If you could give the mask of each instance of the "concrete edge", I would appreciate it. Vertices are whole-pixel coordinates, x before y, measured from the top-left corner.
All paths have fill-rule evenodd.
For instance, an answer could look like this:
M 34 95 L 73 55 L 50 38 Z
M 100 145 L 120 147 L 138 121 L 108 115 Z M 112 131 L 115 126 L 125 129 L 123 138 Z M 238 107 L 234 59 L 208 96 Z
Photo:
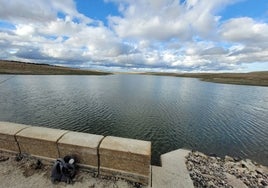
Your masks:
M 55 142 L 55 137 L 51 138 L 52 137 L 47 136 L 46 140 L 37 138 L 39 134 L 36 134 L 38 135 L 28 137 L 27 134 L 31 135 L 36 133 L 39 127 L 25 125 L 28 126 L 18 131 L 14 134 L 15 141 L 19 149 L 18 152 L 13 152 L 16 153 L 25 154 L 31 157 L 39 158 L 49 162 L 55 161 L 55 156 L 60 157 L 59 143 L 58 143 L 61 138 L 70 131 L 66 130 L 61 130 L 62 131 L 66 131 L 62 133 L 57 135 L 57 138 Z M 133 172 L 123 171 L 117 170 L 116 168 L 112 168 L 112 169 L 113 170 L 109 169 L 112 175 L 115 174 L 123 174 L 122 178 L 127 179 L 131 181 L 141 183 L 145 185 L 147 185 L 151 176 L 151 173 L 147 176 L 131 173 Z M 97 148 L 97 156 L 96 154 L 97 162 L 97 167 L 86 164 L 78 164 L 80 167 L 88 169 L 95 173 L 101 174 L 101 169 L 103 169 L 100 158 L 100 152 L 101 144 L 106 138 L 106 137 L 102 135 L 98 135 L 103 137 L 99 142 Z M 48 152 L 48 147 L 43 147 L 48 145 L 54 148 L 55 154 L 49 156 L 54 156 L 52 157 L 42 155 L 39 155 L 38 151 L 34 150 L 36 149 L 41 151 L 43 152 L 39 152 L 44 154 L 44 153 Z M 19 135 L 26 129 L 30 129 L 28 128 L 33 128 L 35 131 L 32 132 L 28 130 L 26 135 L 22 134 L 23 135 Z M 30 148 L 23 151 L 21 147 L 23 145 Z M 34 144 L 35 141 L 40 144 L 44 146 L 42 147 L 39 147 Z M 61 129 L 56 129 L 50 128 L 51 130 L 49 131 L 61 131 L 59 130 Z M 150 151 L 150 155 L 147 160 L 151 161 L 151 151 Z M 6 151 L 6 149 L 4 148 L 0 148 L 0 150 Z M 122 138 L 125 142 L 128 138 Z M 13 123 L 9 124 L 7 125 L 11 127 Z M 33 153 L 29 152 L 24 152 L 27 151 L 34 151 Z M 151 169 L 149 161 L 149 166 L 147 167 Z M 150 150 L 151 150 L 151 141 L 150 143 Z M 21 143 L 21 138 L 23 141 L 23 143 Z M 118 150 L 119 153 L 123 151 Z M 134 156 L 133 156 L 133 160 L 136 157 Z M 55 133 L 51 134 L 55 136 Z M 145 148 L 141 148 L 142 151 Z M 130 153 L 130 159 L 132 154 Z M 137 154 L 133 152 L 133 155 Z M 130 177 L 128 178 L 123 178 L 125 177 Z M 120 140 L 120 137 L 117 138 Z M 141 140 L 136 140 L 139 141 L 143 141 Z M 134 139 L 130 139 L 128 140 L 132 140 Z M 48 139 L 50 138 L 53 140 Z M 42 128 L 41 126 L 40 129 Z
M 161 155 L 161 162 L 162 166 L 158 167 L 159 166 L 152 166 L 152 187 L 155 188 L 170 187 L 170 188 L 174 187 L 187 188 L 194 188 L 193 183 L 193 182 L 190 177 L 189 171 L 187 170 L 186 163 L 186 159 L 185 157 L 192 151 L 185 149 L 179 149 Z

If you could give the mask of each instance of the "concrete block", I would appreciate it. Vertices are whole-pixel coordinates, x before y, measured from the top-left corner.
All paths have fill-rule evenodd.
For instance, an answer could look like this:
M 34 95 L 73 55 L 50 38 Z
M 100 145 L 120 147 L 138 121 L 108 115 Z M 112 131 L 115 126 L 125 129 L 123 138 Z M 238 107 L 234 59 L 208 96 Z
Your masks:
M 178 187 L 181 188 L 195 188 L 191 179 L 185 163 L 186 162 L 186 158 L 185 157 L 189 154 L 190 150 L 181 149 L 177 149 L 179 150 L 172 151 L 161 155 L 161 159 L 162 167 L 152 166 L 152 187 L 155 188 L 163 188 L 161 187 L 170 188 Z
M 19 153 L 20 151 L 18 144 L 15 137 L 15 134 L 24 129 L 28 127 L 30 127 L 29 126 L 21 124 L 12 123 L 6 122 L 0 122 L 0 150 L 11 152 Z
M 110 136 L 104 138 L 101 144 L 99 149 L 100 165 L 100 175 L 116 176 L 127 179 L 131 181 L 138 182 L 144 184 L 148 184 L 149 182 L 150 171 L 151 155 L 151 142 L 132 139 L 122 138 Z
M 58 149 L 57 146 L 57 142 L 64 134 L 68 132 L 69 131 L 48 128 L 42 127 L 30 127 L 28 128 L 23 130 L 17 134 L 16 133 L 16 138 L 19 144 L 22 153 L 25 153 L 30 154 L 34 156 L 42 158 L 51 159 L 53 160 L 59 157 Z
M 91 134 L 76 132 L 67 132 L 58 142 L 58 147 L 60 155 L 60 157 L 63 157 L 67 155 L 71 155 L 75 156 L 78 160 L 78 164 L 79 163 L 84 166 L 90 168 L 95 171 L 99 170 L 98 169 L 98 147 L 101 141 L 104 137 L 105 136 Z

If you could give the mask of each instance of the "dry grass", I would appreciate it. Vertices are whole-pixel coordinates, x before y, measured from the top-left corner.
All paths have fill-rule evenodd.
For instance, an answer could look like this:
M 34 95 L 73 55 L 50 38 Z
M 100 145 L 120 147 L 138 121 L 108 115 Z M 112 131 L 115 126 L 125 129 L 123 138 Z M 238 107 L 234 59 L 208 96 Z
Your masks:
M 188 73 L 184 74 L 168 73 L 142 73 L 145 74 L 155 75 L 162 76 L 166 76 L 185 77 L 198 78 L 203 81 L 221 83 L 231 84 L 246 85 L 266 86 L 268 86 L 268 71 L 263 71 L 261 72 L 239 73 Z
M 38 64 L 21 62 L 0 60 L 0 74 L 17 74 L 36 75 L 106 75 L 111 74 L 111 73 L 96 71 L 87 70 L 83 70 L 72 68 L 63 67 L 50 65 L 44 64 Z

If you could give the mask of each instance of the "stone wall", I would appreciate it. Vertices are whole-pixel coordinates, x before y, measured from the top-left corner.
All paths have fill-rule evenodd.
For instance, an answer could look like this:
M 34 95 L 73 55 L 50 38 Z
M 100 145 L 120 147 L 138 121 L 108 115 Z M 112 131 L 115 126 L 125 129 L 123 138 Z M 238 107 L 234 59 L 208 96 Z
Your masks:
M 16 153 L 25 153 L 40 158 L 48 160 L 55 160 L 56 158 L 63 157 L 66 155 L 74 155 L 78 160 L 80 166 L 88 168 L 93 172 L 105 176 L 113 176 L 122 178 L 147 185 L 149 183 L 150 175 L 151 149 L 151 142 L 124 138 L 98 135 L 76 132 L 65 130 L 54 129 L 42 127 L 37 127 L 25 125 L 6 122 L 0 122 L 0 150 Z

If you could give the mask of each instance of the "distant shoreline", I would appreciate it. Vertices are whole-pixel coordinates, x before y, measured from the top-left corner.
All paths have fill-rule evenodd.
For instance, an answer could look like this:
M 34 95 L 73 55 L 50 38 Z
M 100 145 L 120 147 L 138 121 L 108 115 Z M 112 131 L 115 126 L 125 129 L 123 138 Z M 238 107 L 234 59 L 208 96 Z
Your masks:
M 158 76 L 166 76 L 183 77 L 198 78 L 202 81 L 218 83 L 229 84 L 243 85 L 260 86 L 268 86 L 268 71 L 263 71 L 261 72 L 239 73 L 164 73 L 156 72 L 134 73 L 123 73 L 126 74 L 153 75 Z M 14 61 L 0 60 L 0 74 L 5 74 L 28 75 L 110 75 L 115 73 L 97 71 L 93 70 L 84 70 L 73 68 L 64 67 L 45 64 L 30 63 Z
M 260 86 L 268 86 L 268 71 L 263 71 L 261 72 L 240 73 L 187 73 L 183 74 L 177 73 L 160 73 L 154 72 L 144 73 L 140 73 L 143 75 L 147 75 L 166 76 L 183 77 L 198 78 L 202 81 L 218 83 L 229 84 L 243 85 Z
M 113 73 L 111 73 L 98 71 L 92 70 L 84 70 L 72 68 L 57 66 L 45 64 L 28 63 L 24 62 L 12 61 L 0 60 L 0 74 L 6 74 L 27 75 L 109 75 Z

